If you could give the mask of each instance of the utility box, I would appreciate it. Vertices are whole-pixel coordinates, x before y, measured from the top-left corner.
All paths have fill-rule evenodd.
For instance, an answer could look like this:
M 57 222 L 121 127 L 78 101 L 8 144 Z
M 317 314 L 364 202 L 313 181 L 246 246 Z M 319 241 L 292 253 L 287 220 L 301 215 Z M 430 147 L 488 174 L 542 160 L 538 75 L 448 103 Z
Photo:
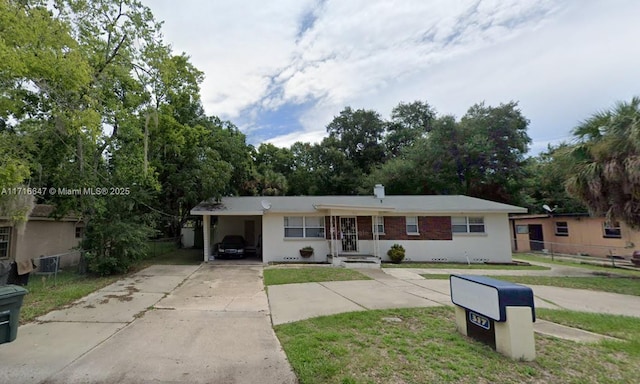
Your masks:
M 531 361 L 535 359 L 535 346 L 533 324 L 535 318 L 534 297 L 531 288 L 521 285 L 494 279 L 483 276 L 465 275 L 450 275 L 451 300 L 455 304 L 456 320 L 456 325 L 459 332 L 489 345 L 494 349 L 510 358 L 518 360 Z
M 14 341 L 17 336 L 17 332 L 19 324 L 19 316 L 24 296 L 28 291 L 20 286 L 12 285 L 8 285 L 0 287 L 0 344 Z

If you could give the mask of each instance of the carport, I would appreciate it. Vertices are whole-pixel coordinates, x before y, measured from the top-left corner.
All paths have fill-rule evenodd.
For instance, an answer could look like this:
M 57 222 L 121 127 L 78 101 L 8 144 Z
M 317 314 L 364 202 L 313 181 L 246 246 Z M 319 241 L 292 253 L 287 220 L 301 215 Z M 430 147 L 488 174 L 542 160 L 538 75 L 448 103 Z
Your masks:
M 191 210 L 192 215 L 202 216 L 203 230 L 203 261 L 214 261 L 215 251 L 214 246 L 221 241 L 226 235 L 240 235 L 244 237 L 249 247 L 257 247 L 263 232 L 262 227 L 263 222 L 262 218 L 264 211 L 247 210 L 240 207 L 234 207 L 230 209 L 221 203 L 215 202 L 203 202 Z

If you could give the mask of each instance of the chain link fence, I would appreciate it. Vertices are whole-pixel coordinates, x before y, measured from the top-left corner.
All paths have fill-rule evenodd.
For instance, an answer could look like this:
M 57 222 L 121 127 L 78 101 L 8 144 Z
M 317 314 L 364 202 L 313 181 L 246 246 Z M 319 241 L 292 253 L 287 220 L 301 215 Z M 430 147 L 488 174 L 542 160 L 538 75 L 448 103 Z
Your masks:
M 557 256 L 564 258 L 569 258 L 581 261 L 616 266 L 631 266 L 635 265 L 631 261 L 633 253 L 636 248 L 632 247 L 624 247 L 606 246 L 555 242 L 545 241 L 529 240 L 530 249 L 527 253 L 541 254 L 548 255 L 552 260 Z

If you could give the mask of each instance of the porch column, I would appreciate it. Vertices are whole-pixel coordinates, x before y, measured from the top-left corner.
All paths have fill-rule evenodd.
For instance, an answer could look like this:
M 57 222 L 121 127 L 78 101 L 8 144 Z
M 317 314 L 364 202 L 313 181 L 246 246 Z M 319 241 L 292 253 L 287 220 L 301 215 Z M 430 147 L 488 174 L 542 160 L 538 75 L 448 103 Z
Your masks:
M 204 260 L 205 262 L 209 261 L 210 251 L 210 222 L 211 216 L 209 215 L 203 215 L 203 233 L 204 255 Z
M 334 265 L 339 265 L 339 262 L 337 258 L 338 257 L 337 244 L 338 235 L 337 228 L 337 216 L 331 216 L 332 220 L 332 256 L 333 254 L 332 263 Z
M 371 218 L 372 218 L 373 228 L 373 252 L 375 257 L 379 257 L 379 241 L 378 243 L 379 237 L 377 219 L 378 216 L 372 215 Z

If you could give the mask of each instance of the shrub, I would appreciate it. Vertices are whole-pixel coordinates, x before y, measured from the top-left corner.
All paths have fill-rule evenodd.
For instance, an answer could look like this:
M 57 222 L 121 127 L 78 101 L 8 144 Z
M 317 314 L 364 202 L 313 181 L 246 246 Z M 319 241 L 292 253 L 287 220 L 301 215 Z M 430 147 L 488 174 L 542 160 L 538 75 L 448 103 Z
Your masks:
M 388 256 L 392 262 L 398 264 L 402 262 L 405 257 L 405 250 L 403 246 L 399 244 L 393 244 L 387 253 Z

